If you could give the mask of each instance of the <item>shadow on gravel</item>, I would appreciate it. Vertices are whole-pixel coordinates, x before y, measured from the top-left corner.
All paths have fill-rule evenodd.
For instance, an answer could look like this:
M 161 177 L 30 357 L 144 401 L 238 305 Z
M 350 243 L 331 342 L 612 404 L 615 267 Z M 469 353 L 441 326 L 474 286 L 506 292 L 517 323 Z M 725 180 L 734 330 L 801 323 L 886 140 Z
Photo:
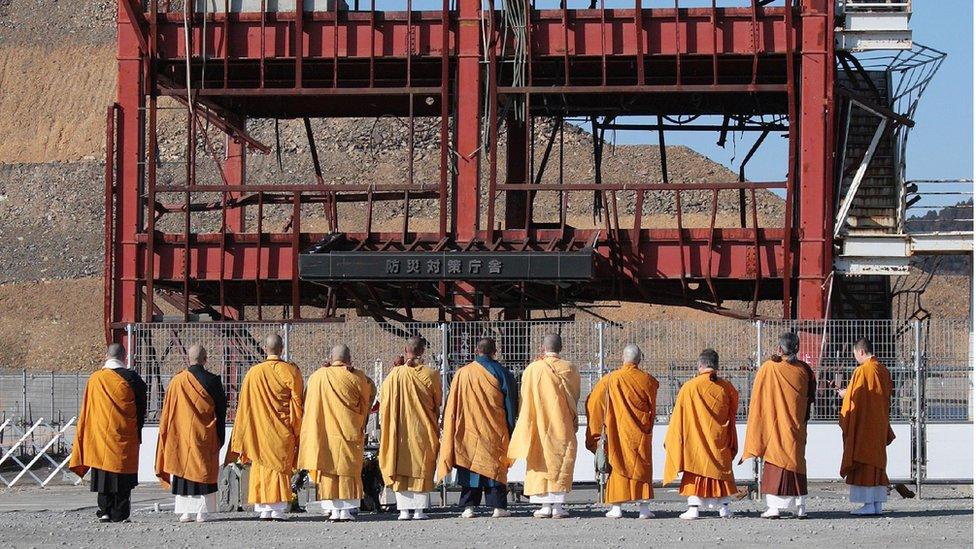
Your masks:
M 961 516 L 972 515 L 973 509 L 955 509 L 935 510 L 931 509 L 929 510 L 909 510 L 885 511 L 883 515 L 879 516 L 860 516 L 852 515 L 848 512 L 811 512 L 809 518 L 814 519 L 829 519 L 874 520 L 890 518 L 895 519 L 934 517 Z

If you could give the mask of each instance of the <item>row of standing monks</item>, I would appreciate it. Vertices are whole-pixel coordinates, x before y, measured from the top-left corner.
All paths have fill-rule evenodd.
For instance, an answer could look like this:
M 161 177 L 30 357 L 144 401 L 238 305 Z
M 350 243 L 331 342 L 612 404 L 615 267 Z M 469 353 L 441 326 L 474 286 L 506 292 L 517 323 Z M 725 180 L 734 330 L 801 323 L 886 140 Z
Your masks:
M 576 366 L 560 357 L 563 341 L 555 334 L 545 336 L 541 356 L 524 369 L 519 390 L 512 372 L 496 360 L 494 340 L 480 340 L 475 361 L 455 371 L 441 418 L 442 390 L 439 373 L 424 363 L 425 340 L 412 336 L 379 390 L 379 464 L 384 482 L 394 493 L 401 520 L 423 519 L 434 484 L 453 473 L 460 490 L 461 517 L 472 518 L 483 502 L 495 518 L 508 516 L 508 469 L 518 460 L 525 460 L 524 493 L 537 508 L 535 518 L 566 518 L 565 500 L 572 487 L 576 456 L 580 376 Z M 363 495 L 364 431 L 378 391 L 372 381 L 353 365 L 347 346 L 333 347 L 330 363 L 311 374 L 306 387 L 298 367 L 281 358 L 282 340 L 272 335 L 264 341 L 267 360 L 249 369 L 241 386 L 234 425 L 224 463 L 250 463 L 247 499 L 263 520 L 284 520 L 293 495 L 293 472 L 306 470 L 321 508 L 333 521 L 353 521 Z M 700 509 L 717 509 L 720 517 L 731 517 L 730 502 L 737 494 L 732 464 L 739 448 L 736 431 L 738 392 L 719 372 L 718 353 L 708 348 L 699 355 L 698 374 L 680 387 L 665 438 L 664 484 L 680 479 L 680 494 L 689 498 L 682 519 L 698 519 Z M 804 445 L 817 383 L 809 365 L 797 359 L 799 337 L 787 332 L 779 339 L 779 352 L 760 367 L 755 379 L 741 461 L 752 457 L 763 461 L 762 488 L 768 507 L 762 516 L 773 519 L 788 511 L 804 518 L 807 487 Z M 600 379 L 586 400 L 587 424 L 585 443 L 607 480 L 604 498 L 610 519 L 623 517 L 622 504 L 637 503 L 639 518 L 652 518 L 652 438 L 659 381 L 639 367 L 643 354 L 635 344 L 624 347 L 621 367 Z M 205 521 L 214 508 L 227 402 L 218 376 L 205 370 L 206 350 L 195 345 L 188 350 L 190 367 L 174 377 L 167 389 L 160 421 L 155 468 L 158 479 L 174 493 L 179 521 Z M 137 484 L 138 452 L 146 405 L 146 385 L 122 363 L 123 348 L 111 345 L 104 368 L 92 374 L 85 391 L 69 468 L 81 476 L 91 470 L 91 490 L 98 493 L 98 521 L 127 521 L 131 489 Z M 862 504 L 853 514 L 879 515 L 888 492 L 885 448 L 894 438 L 888 420 L 892 381 L 885 367 L 874 358 L 870 341 L 860 340 L 853 345 L 857 366 L 847 387 L 836 391 L 843 401 L 840 417 L 844 449 L 840 474 L 850 486 L 850 501 Z

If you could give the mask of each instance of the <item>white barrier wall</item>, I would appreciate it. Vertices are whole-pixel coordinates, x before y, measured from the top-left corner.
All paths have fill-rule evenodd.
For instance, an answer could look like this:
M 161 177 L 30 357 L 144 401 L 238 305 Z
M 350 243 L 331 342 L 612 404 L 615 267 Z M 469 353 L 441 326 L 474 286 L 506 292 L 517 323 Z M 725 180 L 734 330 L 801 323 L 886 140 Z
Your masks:
M 957 425 L 931 425 L 927 427 L 929 460 L 927 470 L 929 479 L 973 479 L 972 456 L 970 450 L 973 446 L 973 424 Z M 809 424 L 808 429 L 807 455 L 808 475 L 809 480 L 838 480 L 843 448 L 840 427 L 835 424 Z M 887 475 L 893 479 L 907 479 L 911 477 L 911 426 L 906 424 L 896 424 L 892 426 L 897 438 L 888 448 Z M 158 426 L 147 426 L 143 431 L 143 442 L 140 452 L 139 482 L 152 482 L 156 480 L 154 472 L 156 442 L 158 437 Z M 584 443 L 585 426 L 581 426 L 577 432 L 578 450 L 574 479 L 579 482 L 594 482 L 593 454 L 586 449 Z M 662 481 L 665 456 L 663 444 L 667 426 L 659 424 L 654 427 L 652 448 L 654 481 Z M 738 465 L 737 455 L 733 465 L 736 479 L 752 479 L 752 459 Z M 524 461 L 519 461 L 510 470 L 509 481 L 520 482 L 524 479 L 525 469 Z M 745 424 L 738 424 L 737 429 L 741 451 L 745 436 Z M 221 452 L 221 460 L 226 452 L 226 443 Z M 228 427 L 226 440 L 231 439 Z
M 928 479 L 973 479 L 973 456 L 971 451 L 974 444 L 973 424 L 928 424 L 926 428 L 926 454 L 927 458 L 926 471 Z

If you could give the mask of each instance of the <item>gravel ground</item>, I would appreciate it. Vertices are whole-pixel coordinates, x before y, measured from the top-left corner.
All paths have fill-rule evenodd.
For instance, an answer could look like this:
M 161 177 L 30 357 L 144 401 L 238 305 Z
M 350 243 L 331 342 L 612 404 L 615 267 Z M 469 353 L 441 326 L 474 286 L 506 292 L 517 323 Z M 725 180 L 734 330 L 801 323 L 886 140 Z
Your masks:
M 735 503 L 736 519 L 722 521 L 709 512 L 700 521 L 684 521 L 677 518 L 684 506 L 673 490 L 658 489 L 658 500 L 652 505 L 658 517 L 649 521 L 603 519 L 603 508 L 586 503 L 596 496 L 591 488 L 573 491 L 572 517 L 558 522 L 531 519 L 528 505 L 516 504 L 511 508 L 517 516 L 507 519 L 459 519 L 457 509 L 435 510 L 427 522 L 397 522 L 393 514 L 363 515 L 355 523 L 331 524 L 317 514 L 293 514 L 289 523 L 266 523 L 255 520 L 251 513 L 221 514 L 211 523 L 179 525 L 170 512 L 151 512 L 153 501 L 170 501 L 158 487 L 139 487 L 131 524 L 99 524 L 93 521 L 93 496 L 83 488 L 61 487 L 0 492 L 0 547 L 85 547 L 99 545 L 153 547 L 195 547 L 217 544 L 227 547 L 287 547 L 321 545 L 332 547 L 409 547 L 421 545 L 452 547 L 492 546 L 497 547 L 654 547 L 668 542 L 681 547 L 721 546 L 756 547 L 772 544 L 823 548 L 870 544 L 881 547 L 961 547 L 973 545 L 973 507 L 971 486 L 948 487 L 926 486 L 924 500 L 903 500 L 894 495 L 883 518 L 854 518 L 846 512 L 852 507 L 846 500 L 846 487 L 838 483 L 811 485 L 810 519 L 763 520 L 757 517 L 763 506 L 750 500 Z

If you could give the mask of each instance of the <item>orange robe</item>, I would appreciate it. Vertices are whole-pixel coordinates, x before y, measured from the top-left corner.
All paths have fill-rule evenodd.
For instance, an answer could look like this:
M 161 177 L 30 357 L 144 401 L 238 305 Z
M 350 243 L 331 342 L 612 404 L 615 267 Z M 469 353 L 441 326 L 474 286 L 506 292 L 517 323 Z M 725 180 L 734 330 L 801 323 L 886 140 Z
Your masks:
M 380 393 L 380 438 L 379 463 L 385 484 L 395 491 L 428 492 L 432 491 L 440 435 L 438 421 L 442 395 L 441 380 L 438 372 L 420 363 L 394 367 L 384 381 Z
M 738 393 L 732 384 L 722 378 L 712 381 L 709 373 L 702 373 L 685 383 L 679 391 L 671 417 L 665 440 L 666 459 L 663 480 L 665 485 L 675 480 L 679 472 L 683 472 L 680 495 L 719 499 L 736 493 L 731 461 L 737 452 L 736 416 L 738 405 Z
M 885 471 L 887 462 L 886 447 L 896 438 L 888 422 L 893 384 L 889 372 L 875 357 L 871 357 L 855 369 L 843 400 L 839 422 L 842 430 L 844 451 L 840 472 L 848 484 L 860 486 L 886 486 L 889 482 Z
M 161 415 L 156 453 L 155 472 L 164 487 L 169 488 L 172 476 L 203 484 L 216 484 L 219 476 L 219 453 L 221 445 L 215 402 L 203 386 L 187 369 L 174 376 L 167 388 Z
M 580 393 L 580 374 L 573 364 L 554 356 L 548 356 L 530 364 L 523 372 L 521 383 L 521 402 L 519 414 L 509 447 L 508 456 L 510 460 L 526 459 L 524 491 L 525 496 L 565 493 L 571 491 L 577 445 L 576 433 L 578 425 L 577 405 Z
M 757 372 L 752 391 L 746 435 L 741 462 L 749 458 L 761 458 L 766 466 L 772 465 L 800 476 L 805 480 L 806 470 L 805 449 L 807 438 L 807 425 L 817 383 L 809 366 L 802 361 L 788 362 L 777 355 L 763 364 Z
M 606 486 L 605 503 L 612 504 L 653 499 L 651 446 L 653 430 L 656 417 L 656 399 L 659 383 L 652 375 L 639 369 L 636 365 L 628 363 L 600 379 L 591 392 L 586 402 L 587 418 L 586 447 L 595 453 L 602 430 L 607 437 L 606 450 L 611 470 Z
M 230 463 L 238 459 L 243 462 L 252 464 L 248 486 L 248 503 L 270 504 L 292 501 L 292 492 L 290 478 L 294 470 L 303 413 L 303 381 L 301 373 L 297 366 L 272 355 L 265 361 L 251 368 L 245 376 L 238 398 L 237 412 L 225 463 Z
M 69 470 L 82 477 L 92 468 L 112 473 L 137 474 L 145 398 L 144 385 L 141 381 L 143 410 L 138 404 L 139 399 L 132 386 L 118 373 L 108 368 L 102 368 L 91 374 L 85 389 L 78 418 L 76 433 L 69 461 Z
M 318 483 L 318 500 L 360 500 L 363 493 L 362 475 L 365 436 L 364 431 L 375 394 L 375 387 L 370 379 L 360 370 L 348 367 L 339 361 L 321 368 L 309 376 L 305 412 L 298 458 L 298 467 L 309 471 L 312 481 Z
M 444 413 L 442 434 L 435 480 L 440 480 L 446 477 L 455 466 L 463 468 L 503 484 L 507 484 L 507 475 L 511 462 L 507 457 L 510 435 L 506 414 L 505 398 L 497 378 L 476 361 L 456 370 L 452 380 Z

